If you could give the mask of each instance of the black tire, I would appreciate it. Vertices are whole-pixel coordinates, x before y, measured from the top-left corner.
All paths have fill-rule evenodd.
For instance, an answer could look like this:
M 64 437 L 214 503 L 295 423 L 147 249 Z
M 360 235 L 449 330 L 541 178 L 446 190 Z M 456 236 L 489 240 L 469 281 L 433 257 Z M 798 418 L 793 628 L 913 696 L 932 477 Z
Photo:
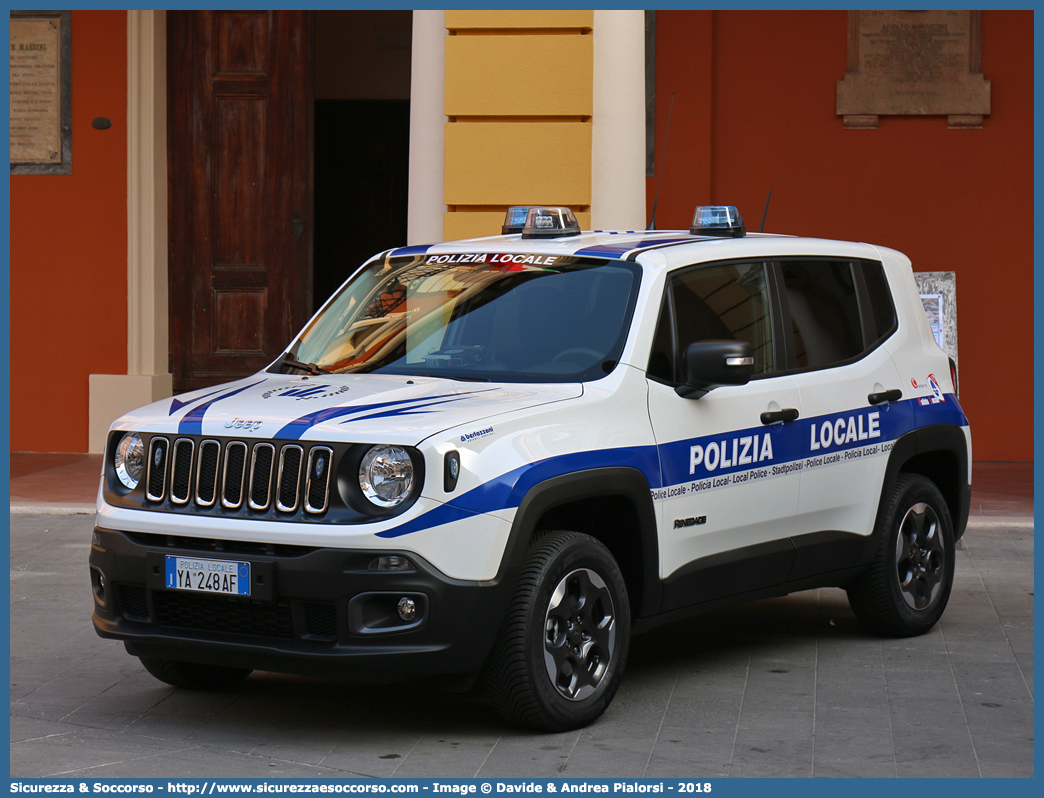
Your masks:
M 932 628 L 942 615 L 951 592 L 954 577 L 955 551 L 952 521 L 945 501 L 935 484 L 923 476 L 909 474 L 900 476 L 896 482 L 881 527 L 875 531 L 880 541 L 874 561 L 867 571 L 847 587 L 849 602 L 857 618 L 865 627 L 879 634 L 901 637 L 923 634 Z
M 625 669 L 630 639 L 630 610 L 623 576 L 609 550 L 593 537 L 575 532 L 553 532 L 537 540 L 526 557 L 510 608 L 484 669 L 485 688 L 495 709 L 509 721 L 541 731 L 562 731 L 587 725 L 600 716 L 612 701 Z
M 159 680 L 175 687 L 198 690 L 214 690 L 224 688 L 241 681 L 251 673 L 252 669 L 200 664 L 141 656 L 139 659 L 148 672 Z

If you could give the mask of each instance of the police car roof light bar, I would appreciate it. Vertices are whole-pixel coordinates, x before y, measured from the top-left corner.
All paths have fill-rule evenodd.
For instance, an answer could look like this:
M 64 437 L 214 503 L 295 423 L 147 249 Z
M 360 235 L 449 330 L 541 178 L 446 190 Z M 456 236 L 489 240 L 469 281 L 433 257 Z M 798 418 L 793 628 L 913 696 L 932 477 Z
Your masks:
M 746 235 L 744 222 L 736 206 L 700 206 L 696 208 L 690 232 L 693 235 L 740 238 Z
M 524 229 L 529 210 L 529 206 L 510 206 L 507 210 L 502 230 L 502 235 L 518 233 L 522 233 Z
M 528 213 L 525 226 L 521 236 L 523 239 L 568 237 L 580 235 L 580 228 L 577 220 L 572 210 L 567 207 L 530 207 Z

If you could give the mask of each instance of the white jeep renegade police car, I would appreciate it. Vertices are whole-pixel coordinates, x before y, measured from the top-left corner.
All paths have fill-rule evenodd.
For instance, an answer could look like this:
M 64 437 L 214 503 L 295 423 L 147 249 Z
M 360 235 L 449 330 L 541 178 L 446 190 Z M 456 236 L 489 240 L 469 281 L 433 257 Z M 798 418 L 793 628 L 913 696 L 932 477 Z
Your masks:
M 510 719 L 549 731 L 585 725 L 605 711 L 623 677 L 631 634 L 689 613 L 820 586 L 843 586 L 858 619 L 876 633 L 922 634 L 940 618 L 951 590 L 956 542 L 966 529 L 970 498 L 971 432 L 957 399 L 956 369 L 932 339 L 907 258 L 895 251 L 864 244 L 745 233 L 734 207 L 699 208 L 691 231 L 581 232 L 569 209 L 536 207 L 503 236 L 393 249 L 363 264 L 268 370 L 239 381 L 157 402 L 117 419 L 109 435 L 90 562 L 97 634 L 122 641 L 153 675 L 173 685 L 201 688 L 228 684 L 256 669 L 295 673 L 374 676 L 433 674 L 462 685 L 481 672 L 494 705 Z

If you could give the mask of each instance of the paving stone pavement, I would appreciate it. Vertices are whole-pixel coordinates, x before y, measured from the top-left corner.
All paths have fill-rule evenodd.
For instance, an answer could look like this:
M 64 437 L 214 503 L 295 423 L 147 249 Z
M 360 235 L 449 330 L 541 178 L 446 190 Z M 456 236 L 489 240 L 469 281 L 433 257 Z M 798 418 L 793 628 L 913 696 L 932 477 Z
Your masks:
M 757 777 L 761 776 L 1022 777 L 1033 776 L 1033 529 L 981 528 L 970 529 L 958 554 L 954 592 L 941 624 L 924 636 L 901 640 L 872 637 L 859 628 L 840 589 L 810 591 L 721 611 L 636 637 L 623 685 L 608 712 L 588 729 L 560 734 L 533 734 L 504 725 L 477 691 L 463 696 L 438 693 L 423 683 L 373 686 L 261 673 L 226 692 L 202 693 L 173 689 L 155 680 L 117 643 L 97 638 L 90 623 L 91 602 L 86 562 L 93 515 L 11 515 L 11 777 L 120 777 Z

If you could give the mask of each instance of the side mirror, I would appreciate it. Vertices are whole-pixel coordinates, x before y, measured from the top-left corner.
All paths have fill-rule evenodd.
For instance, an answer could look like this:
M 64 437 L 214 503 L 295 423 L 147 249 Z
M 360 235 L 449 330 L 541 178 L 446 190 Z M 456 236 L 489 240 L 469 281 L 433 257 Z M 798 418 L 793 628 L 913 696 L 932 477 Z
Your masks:
M 699 399 L 714 388 L 726 385 L 743 385 L 749 381 L 753 373 L 754 360 L 751 346 L 748 342 L 739 340 L 711 340 L 690 344 L 685 353 L 685 384 L 678 386 L 675 390 L 678 395 L 686 398 Z

